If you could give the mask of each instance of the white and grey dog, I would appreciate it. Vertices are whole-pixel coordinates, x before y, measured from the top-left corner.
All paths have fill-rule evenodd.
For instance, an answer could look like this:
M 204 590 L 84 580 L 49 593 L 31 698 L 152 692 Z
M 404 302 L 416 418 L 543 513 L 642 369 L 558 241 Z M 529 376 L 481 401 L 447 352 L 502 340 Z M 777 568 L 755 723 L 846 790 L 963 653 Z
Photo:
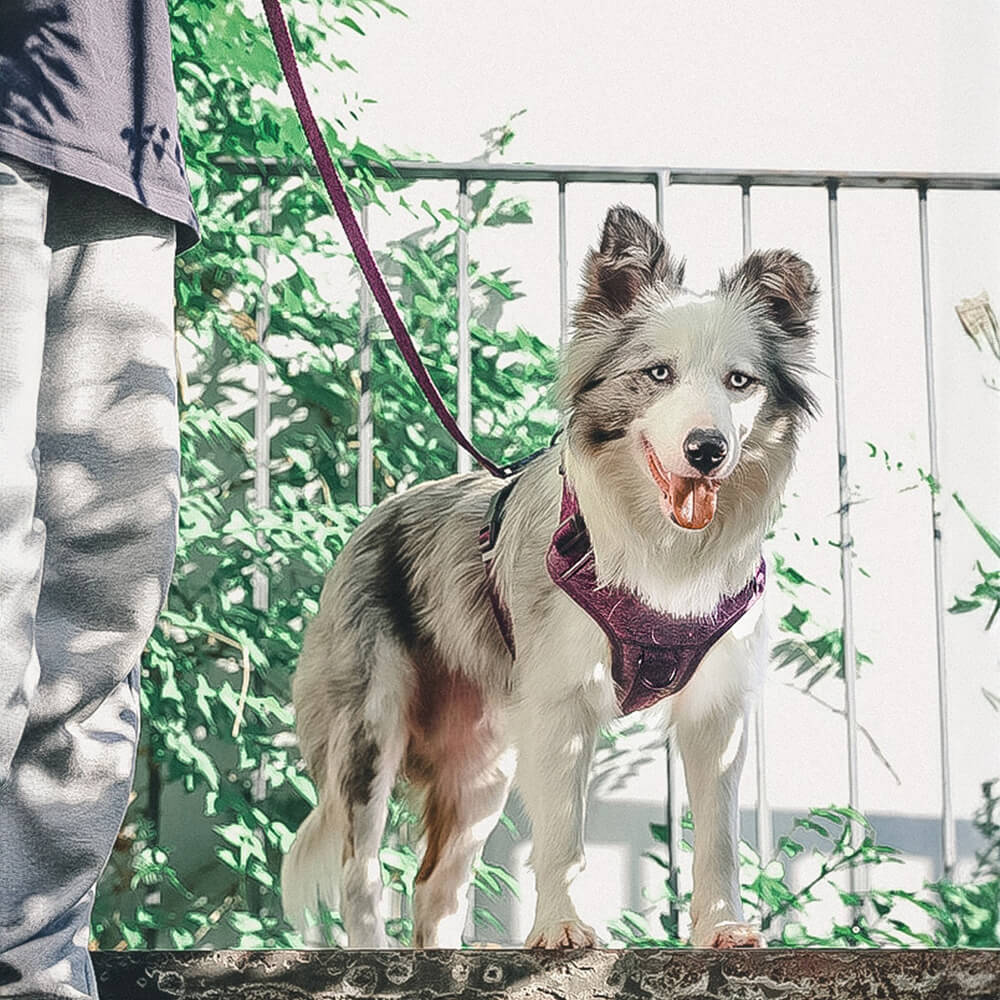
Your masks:
M 625 589 L 652 611 L 677 616 L 706 616 L 755 577 L 765 534 L 777 515 L 801 428 L 817 404 L 803 377 L 809 372 L 817 287 L 810 266 L 788 250 L 752 253 L 705 296 L 682 290 L 683 264 L 674 260 L 660 232 L 632 210 L 616 206 L 607 215 L 599 250 L 589 252 L 558 386 L 565 422 L 560 443 L 527 465 L 509 496 L 488 579 L 476 541 L 497 483 L 484 473 L 463 474 L 417 487 L 381 503 L 349 540 L 325 584 L 318 615 L 308 628 L 294 683 L 298 738 L 320 796 L 282 866 L 285 913 L 305 933 L 319 902 L 341 913 L 351 947 L 385 947 L 379 855 L 390 793 L 399 775 L 423 795 L 426 845 L 414 898 L 414 941 L 419 948 L 460 946 L 472 867 L 500 814 L 515 778 L 532 824 L 537 905 L 527 945 L 551 948 L 595 945 L 595 933 L 580 920 L 569 891 L 584 862 L 584 814 L 588 772 L 598 729 L 621 712 L 605 633 L 552 579 L 545 565 L 566 482 L 588 527 L 598 583 Z M 742 914 L 738 881 L 738 783 L 745 755 L 748 710 L 769 653 L 760 601 L 711 645 L 689 683 L 665 700 L 683 759 L 695 830 L 691 942 L 696 946 L 743 947 L 764 944 Z M 490 582 L 508 610 L 517 657 L 512 657 L 490 603 Z

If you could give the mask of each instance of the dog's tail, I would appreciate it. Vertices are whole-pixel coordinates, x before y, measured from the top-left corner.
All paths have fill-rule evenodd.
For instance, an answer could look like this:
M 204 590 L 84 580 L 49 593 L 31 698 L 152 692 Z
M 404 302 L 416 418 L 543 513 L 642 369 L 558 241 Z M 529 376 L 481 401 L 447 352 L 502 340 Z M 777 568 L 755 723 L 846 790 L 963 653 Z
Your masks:
M 282 899 L 283 910 L 287 920 L 299 931 L 307 945 L 324 945 L 323 930 L 320 923 L 322 907 L 335 912 L 339 907 L 339 889 L 345 833 L 336 809 L 325 808 L 322 800 L 300 826 L 293 844 L 283 860 L 281 871 Z

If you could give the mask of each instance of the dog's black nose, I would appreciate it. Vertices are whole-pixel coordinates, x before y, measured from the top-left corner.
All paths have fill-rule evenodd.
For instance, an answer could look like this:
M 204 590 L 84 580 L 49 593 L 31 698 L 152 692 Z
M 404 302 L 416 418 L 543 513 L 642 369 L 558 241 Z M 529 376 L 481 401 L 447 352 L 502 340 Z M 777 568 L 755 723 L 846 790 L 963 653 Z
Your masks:
M 684 450 L 685 456 L 690 465 L 703 475 L 707 476 L 720 467 L 726 457 L 728 449 L 725 437 L 718 430 L 695 429 L 690 432 L 684 442 Z

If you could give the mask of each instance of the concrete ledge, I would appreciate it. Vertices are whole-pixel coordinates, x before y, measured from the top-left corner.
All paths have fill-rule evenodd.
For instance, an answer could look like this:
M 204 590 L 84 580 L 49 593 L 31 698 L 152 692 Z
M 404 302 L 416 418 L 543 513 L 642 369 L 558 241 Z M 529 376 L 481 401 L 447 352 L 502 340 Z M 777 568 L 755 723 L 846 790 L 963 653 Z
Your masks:
M 649 949 L 552 952 L 510 950 L 420 951 L 164 951 L 98 952 L 93 955 L 102 1000 L 335 1000 L 363 997 L 409 1000 L 447 998 L 606 1000 L 623 997 L 629 1000 L 784 1000 L 998 1000 L 1000 996 L 1000 950 L 842 950 L 820 949 L 715 952 Z

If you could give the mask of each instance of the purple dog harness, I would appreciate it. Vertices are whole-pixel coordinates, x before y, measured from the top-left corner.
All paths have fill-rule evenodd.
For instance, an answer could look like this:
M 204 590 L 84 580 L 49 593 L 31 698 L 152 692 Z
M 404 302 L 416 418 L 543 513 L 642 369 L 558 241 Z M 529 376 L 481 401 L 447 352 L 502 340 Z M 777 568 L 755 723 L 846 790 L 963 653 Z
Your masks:
M 598 586 L 593 548 L 573 490 L 564 480 L 559 525 L 554 534 L 545 560 L 551 579 L 600 626 L 609 640 L 616 695 L 622 714 L 629 714 L 677 693 L 686 685 L 713 644 L 741 618 L 763 593 L 765 582 L 765 565 L 762 559 L 750 581 L 738 593 L 723 597 L 710 615 L 695 617 L 676 617 L 650 608 L 629 590 L 617 586 Z M 503 506 L 516 483 L 511 482 L 494 496 L 487 521 L 480 534 L 480 546 L 486 563 L 491 603 L 502 634 L 513 658 L 515 651 L 510 615 L 496 588 L 489 560 L 498 535 Z

